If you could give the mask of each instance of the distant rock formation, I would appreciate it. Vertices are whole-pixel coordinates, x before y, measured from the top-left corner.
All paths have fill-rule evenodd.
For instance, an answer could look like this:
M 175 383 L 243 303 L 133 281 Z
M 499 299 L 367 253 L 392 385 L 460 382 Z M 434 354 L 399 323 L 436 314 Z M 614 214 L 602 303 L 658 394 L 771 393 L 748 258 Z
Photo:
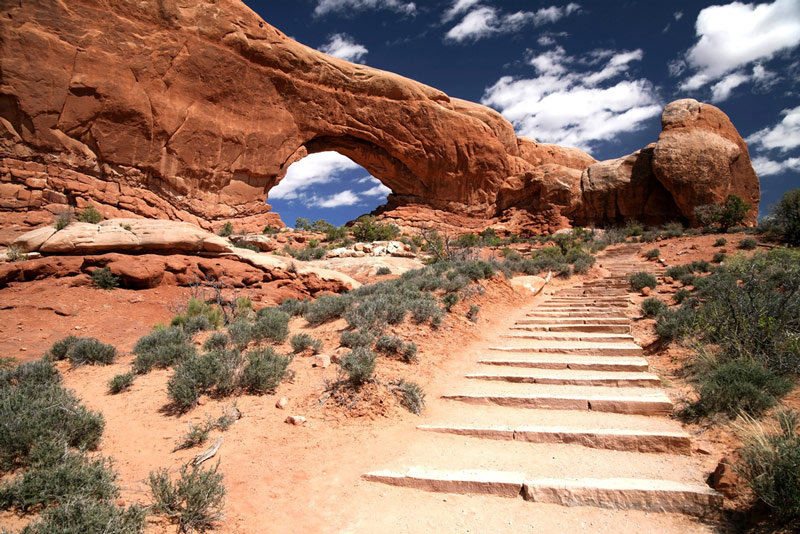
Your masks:
M 438 90 L 394 74 L 336 59 L 297 43 L 269 25 L 238 0 L 111 2 L 100 0 L 75 0 L 52 3 L 23 2 L 4 9 L 0 32 L 0 210 L 31 213 L 27 221 L 34 225 L 66 203 L 81 207 L 92 202 L 108 217 L 136 216 L 182 220 L 210 228 L 232 218 L 247 227 L 282 224 L 264 201 L 292 164 L 310 153 L 334 150 L 352 159 L 393 190 L 385 216 L 436 211 L 542 231 L 570 224 L 602 224 L 634 217 L 656 222 L 667 219 L 691 220 L 694 207 L 736 193 L 755 206 L 760 190 L 744 142 L 721 110 L 688 99 L 668 105 L 662 118 L 663 131 L 656 145 L 616 161 L 598 163 L 584 152 L 517 137 L 511 124 L 491 108 L 452 98 Z

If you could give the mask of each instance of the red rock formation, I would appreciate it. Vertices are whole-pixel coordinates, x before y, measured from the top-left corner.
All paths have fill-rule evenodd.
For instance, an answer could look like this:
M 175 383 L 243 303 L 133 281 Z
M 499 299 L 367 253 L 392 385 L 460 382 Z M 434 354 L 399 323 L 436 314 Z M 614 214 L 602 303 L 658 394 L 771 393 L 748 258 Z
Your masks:
M 593 208 L 582 187 L 584 170 L 596 161 L 581 151 L 517 138 L 511 124 L 490 108 L 452 98 L 437 90 L 397 75 L 336 59 L 299 44 L 267 24 L 238 0 L 127 2 L 112 0 L 73 0 L 69 2 L 24 2 L 6 9 L 0 29 L 0 210 L 57 210 L 67 202 L 79 207 L 92 202 L 108 217 L 140 216 L 179 219 L 213 229 L 233 218 L 249 229 L 283 225 L 265 202 L 267 192 L 284 176 L 288 166 L 310 153 L 335 150 L 353 159 L 393 190 L 392 206 L 415 205 L 481 219 L 499 218 L 542 229 L 568 225 L 568 215 L 599 223 L 618 219 L 619 214 Z M 732 128 L 720 121 L 723 134 L 709 130 L 714 112 L 701 120 L 669 120 L 654 159 L 655 176 L 673 197 L 682 217 L 689 218 L 695 204 L 717 198 L 716 192 L 747 190 L 757 201 L 757 180 L 746 157 L 736 156 L 730 147 L 746 148 Z M 719 182 L 709 195 L 707 179 L 694 188 L 675 161 L 686 150 Z M 717 166 L 735 157 L 737 171 L 732 174 L 717 173 Z M 695 143 L 711 139 L 708 150 Z M 47 216 L 31 216 L 31 224 Z

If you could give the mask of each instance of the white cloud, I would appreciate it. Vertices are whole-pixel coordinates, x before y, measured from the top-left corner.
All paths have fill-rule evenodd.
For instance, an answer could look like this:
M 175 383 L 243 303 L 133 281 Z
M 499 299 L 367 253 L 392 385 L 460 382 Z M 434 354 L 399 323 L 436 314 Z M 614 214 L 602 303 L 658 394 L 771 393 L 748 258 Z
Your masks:
M 772 150 L 776 149 L 785 152 L 796 148 L 800 146 L 800 106 L 795 108 L 783 110 L 781 114 L 784 116 L 781 122 L 771 127 L 765 128 L 749 136 L 746 140 L 750 145 L 763 147 L 763 149 Z
M 398 0 L 317 0 L 317 4 L 314 10 L 314 16 L 322 16 L 331 13 L 349 13 L 355 11 L 386 9 L 405 15 L 414 16 L 417 10 L 415 2 L 405 2 Z
M 641 60 L 643 56 L 641 50 L 613 52 L 598 50 L 581 57 L 570 57 L 560 47 L 529 59 L 539 75 L 534 78 L 516 79 L 508 76 L 501 78 L 485 91 L 482 103 L 496 108 L 513 124 L 520 135 L 533 137 L 542 141 L 577 147 L 588 150 L 595 142 L 612 139 L 619 133 L 633 131 L 642 127 L 644 121 L 660 114 L 662 108 L 653 85 L 646 79 L 611 81 L 629 70 L 631 62 Z M 592 64 L 602 57 L 609 58 L 597 70 L 581 71 L 573 68 Z
M 723 78 L 754 62 L 769 60 L 782 51 L 790 50 L 800 44 L 800 0 L 776 0 L 772 3 L 758 4 L 745 4 L 740 2 L 708 7 L 700 11 L 696 21 L 697 42 L 686 54 L 685 60 L 694 73 L 681 84 L 681 89 L 690 91 L 699 89 L 718 80 L 723 79 L 715 94 L 727 97 L 730 93 L 732 83 L 738 81 L 738 86 L 745 82 L 735 77 L 726 82 Z
M 713 103 L 718 103 L 728 99 L 733 89 L 745 83 L 751 79 L 751 77 L 745 74 L 738 72 L 734 72 L 734 73 L 727 75 L 719 82 L 712 86 L 712 95 L 711 99 Z
M 269 191 L 269 198 L 290 200 L 299 198 L 302 192 L 315 184 L 336 181 L 336 175 L 342 171 L 360 168 L 359 166 L 348 158 L 335 152 L 324 152 L 311 154 L 290 166 L 285 176 L 279 184 Z
M 366 177 L 366 178 L 359 180 L 359 183 L 369 182 L 375 185 L 371 188 L 360 192 L 359 194 L 363 196 L 374 197 L 385 197 L 392 193 L 392 190 L 386 186 L 377 179 L 371 176 Z
M 338 33 L 330 36 L 329 42 L 321 46 L 319 49 L 322 52 L 341 59 L 348 61 L 361 63 L 362 58 L 368 53 L 368 49 L 364 46 L 355 42 L 349 35 L 342 33 Z
M 753 166 L 760 177 L 780 174 L 787 171 L 791 171 L 800 172 L 800 157 L 795 157 L 789 158 L 783 161 L 775 161 L 765 157 L 757 157 L 752 159 Z
M 675 21 L 679 21 L 683 16 L 683 12 L 681 11 L 676 11 L 678 12 L 674 12 L 673 15 Z
M 564 7 L 552 6 L 534 11 L 519 11 L 512 13 L 502 13 L 498 9 L 468 0 L 458 0 L 443 14 L 443 21 L 448 22 L 458 15 L 469 11 L 462 20 L 448 31 L 445 36 L 445 40 L 458 42 L 475 41 L 498 34 L 517 32 L 526 26 L 531 25 L 536 27 L 546 24 L 555 22 L 580 10 L 580 4 L 570 3 Z
M 358 195 L 349 190 L 345 190 L 327 197 L 312 197 L 307 203 L 308 205 L 323 208 L 336 208 L 358 204 L 360 200 Z
M 537 43 L 541 46 L 550 46 L 556 43 L 555 39 L 549 35 L 542 35 L 537 39 Z

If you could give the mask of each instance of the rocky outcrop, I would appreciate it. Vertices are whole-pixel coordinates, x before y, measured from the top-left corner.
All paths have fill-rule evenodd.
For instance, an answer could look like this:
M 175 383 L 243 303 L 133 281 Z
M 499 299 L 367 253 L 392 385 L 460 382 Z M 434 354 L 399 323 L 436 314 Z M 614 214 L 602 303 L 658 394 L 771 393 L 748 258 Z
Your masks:
M 611 190 L 585 172 L 596 161 L 583 152 L 516 137 L 512 124 L 490 108 L 449 97 L 440 91 L 400 76 L 333 58 L 295 42 L 265 22 L 238 0 L 111 2 L 103 0 L 75 0 L 68 3 L 23 2 L 6 9 L 0 27 L 0 210 L 56 210 L 58 206 L 95 204 L 106 217 L 136 216 L 182 220 L 215 230 L 225 220 L 246 221 L 246 229 L 283 225 L 265 202 L 269 190 L 281 180 L 290 165 L 310 153 L 334 150 L 351 158 L 393 190 L 388 207 L 417 206 L 481 220 L 498 219 L 532 228 L 551 229 L 570 223 L 570 218 L 602 223 L 624 216 L 592 193 Z M 726 118 L 715 123 L 719 110 L 695 102 L 698 112 L 670 113 L 653 157 L 653 177 L 672 197 L 680 218 L 689 219 L 694 205 L 716 199 L 724 191 L 748 191 L 748 202 L 757 201 L 758 185 L 743 142 Z M 697 184 L 680 163 L 683 152 L 703 176 Z M 635 204 L 622 193 L 618 205 Z M 587 197 L 582 184 L 594 182 Z M 640 193 L 640 185 L 623 187 Z M 663 194 L 653 183 L 648 190 Z M 639 184 L 638 174 L 627 182 Z

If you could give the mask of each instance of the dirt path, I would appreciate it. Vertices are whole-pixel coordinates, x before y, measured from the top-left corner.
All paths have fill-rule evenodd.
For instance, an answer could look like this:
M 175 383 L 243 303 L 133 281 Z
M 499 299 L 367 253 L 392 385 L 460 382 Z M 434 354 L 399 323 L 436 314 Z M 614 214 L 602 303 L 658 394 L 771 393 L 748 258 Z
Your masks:
M 468 348 L 454 367 L 443 391 L 432 400 L 415 436 L 390 458 L 363 475 L 351 498 L 362 505 L 350 508 L 355 515 L 345 524 L 332 526 L 331 532 L 582 532 L 714 532 L 714 528 L 700 518 L 713 518 L 722 505 L 722 497 L 703 482 L 708 470 L 706 458 L 692 455 L 691 437 L 671 418 L 672 402 L 660 388 L 659 378 L 647 371 L 647 363 L 630 333 L 631 306 L 626 276 L 638 270 L 654 270 L 653 264 L 636 261 L 632 248 L 622 247 L 600 261 L 609 274 L 605 278 L 558 290 L 550 298 L 506 319 L 507 328 Z

